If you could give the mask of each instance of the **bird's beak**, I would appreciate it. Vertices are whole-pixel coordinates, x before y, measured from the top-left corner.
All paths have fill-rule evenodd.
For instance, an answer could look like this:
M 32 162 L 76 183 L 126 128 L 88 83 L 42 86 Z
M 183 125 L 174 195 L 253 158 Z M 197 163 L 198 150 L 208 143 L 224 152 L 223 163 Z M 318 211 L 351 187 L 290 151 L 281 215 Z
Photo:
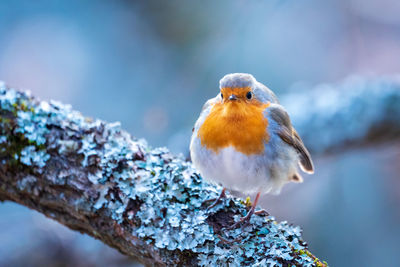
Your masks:
M 231 95 L 230 95 L 228 99 L 231 100 L 238 100 L 237 96 L 233 94 Z

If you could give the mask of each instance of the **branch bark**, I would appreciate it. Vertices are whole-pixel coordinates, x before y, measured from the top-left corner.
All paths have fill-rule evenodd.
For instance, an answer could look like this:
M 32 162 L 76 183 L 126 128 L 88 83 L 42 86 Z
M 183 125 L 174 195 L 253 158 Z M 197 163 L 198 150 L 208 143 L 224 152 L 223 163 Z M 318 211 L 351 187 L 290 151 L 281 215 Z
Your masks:
M 150 149 L 144 141 L 135 139 L 121 129 L 119 124 L 86 118 L 69 107 L 56 102 L 41 102 L 25 93 L 17 92 L 0 83 L 0 200 L 10 200 L 34 209 L 70 228 L 92 236 L 149 266 L 240 265 L 265 265 L 273 263 L 284 266 L 325 266 L 308 251 L 306 243 L 302 240 L 300 228 L 289 225 L 285 222 L 277 223 L 273 217 L 254 216 L 250 224 L 235 230 L 225 229 L 248 211 L 245 204 L 237 198 L 228 198 L 212 209 L 207 210 L 207 200 L 217 197 L 220 188 L 205 181 L 198 175 L 189 162 L 171 154 L 164 148 Z

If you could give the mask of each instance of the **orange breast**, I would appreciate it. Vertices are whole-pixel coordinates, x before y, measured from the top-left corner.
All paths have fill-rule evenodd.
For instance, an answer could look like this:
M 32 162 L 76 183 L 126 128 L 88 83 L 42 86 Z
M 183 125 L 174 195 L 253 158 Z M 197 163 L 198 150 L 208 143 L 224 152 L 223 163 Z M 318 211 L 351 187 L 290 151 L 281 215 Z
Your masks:
M 268 122 L 262 113 L 269 104 L 264 104 L 259 102 L 255 104 L 250 104 L 239 101 L 224 103 L 216 103 L 212 108 L 208 116 L 198 131 L 198 135 L 202 145 L 218 153 L 220 149 L 232 146 L 237 150 L 247 155 L 260 154 L 264 151 L 264 145 L 269 139 L 267 128 Z

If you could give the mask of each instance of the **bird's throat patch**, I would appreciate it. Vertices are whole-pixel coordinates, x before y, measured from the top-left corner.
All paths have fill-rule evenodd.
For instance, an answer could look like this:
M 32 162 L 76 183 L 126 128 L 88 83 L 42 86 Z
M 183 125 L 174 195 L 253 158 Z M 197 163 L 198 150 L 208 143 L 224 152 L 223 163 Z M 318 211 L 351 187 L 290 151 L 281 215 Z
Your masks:
M 269 136 L 267 132 L 268 121 L 264 114 L 264 110 L 270 105 L 259 102 L 250 104 L 243 101 L 234 101 L 226 103 L 215 103 L 209 114 L 198 131 L 198 136 L 203 146 L 218 153 L 220 149 L 231 146 L 246 155 L 259 154 L 263 153 L 265 143 L 269 141 Z

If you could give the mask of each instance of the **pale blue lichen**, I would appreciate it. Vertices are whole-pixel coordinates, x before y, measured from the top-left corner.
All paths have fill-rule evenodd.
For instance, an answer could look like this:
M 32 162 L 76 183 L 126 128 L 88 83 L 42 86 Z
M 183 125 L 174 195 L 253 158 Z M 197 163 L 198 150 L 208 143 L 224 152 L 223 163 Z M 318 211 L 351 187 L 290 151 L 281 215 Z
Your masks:
M 46 136 L 49 132 L 47 128 L 48 113 L 41 108 L 41 105 L 35 105 L 30 100 L 28 94 L 18 92 L 12 89 L 7 89 L 3 83 L 0 83 L 0 98 L 1 114 L 0 127 L 2 134 L 7 134 L 3 131 L 11 131 L 9 138 L 3 135 L 1 139 L 2 148 L 1 151 L 14 150 L 13 158 L 30 167 L 36 168 L 40 171 L 46 164 L 50 156 L 45 150 L 43 145 L 46 143 Z
M 20 154 L 19 159 L 22 163 L 28 166 L 37 166 L 41 168 L 43 168 L 46 164 L 46 162 L 50 157 L 51 156 L 44 151 L 42 150 L 37 150 L 36 146 L 31 145 L 23 148 Z
M 46 136 L 49 132 L 46 126 L 47 120 L 46 115 L 41 112 L 25 111 L 21 110 L 17 112 L 17 128 L 15 129 L 15 133 L 20 133 L 24 135 L 24 137 L 31 141 L 36 143 L 37 145 L 41 145 L 45 144 L 46 140 Z
M 4 83 L 0 81 L 0 88 L 1 100 L 0 98 L 1 108 L 4 110 L 12 111 L 14 108 L 18 100 L 18 95 L 16 91 L 14 90 L 5 90 L 8 88 L 6 88 Z

